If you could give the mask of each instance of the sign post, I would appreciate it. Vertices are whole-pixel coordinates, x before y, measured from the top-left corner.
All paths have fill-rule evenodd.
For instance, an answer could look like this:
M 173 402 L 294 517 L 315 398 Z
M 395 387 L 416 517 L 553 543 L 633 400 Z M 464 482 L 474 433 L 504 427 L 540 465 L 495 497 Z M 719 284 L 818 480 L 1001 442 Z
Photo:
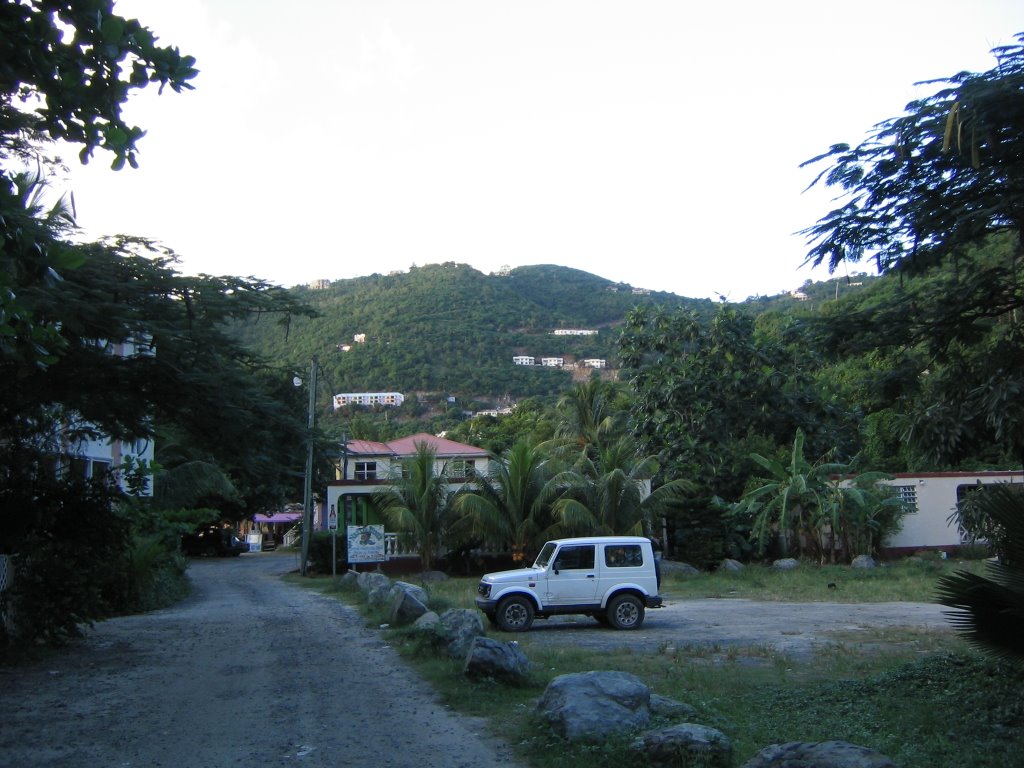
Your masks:
M 331 504 L 328 519 L 328 528 L 331 532 L 332 548 L 332 577 L 336 576 L 336 542 L 338 526 L 338 519 L 335 505 Z

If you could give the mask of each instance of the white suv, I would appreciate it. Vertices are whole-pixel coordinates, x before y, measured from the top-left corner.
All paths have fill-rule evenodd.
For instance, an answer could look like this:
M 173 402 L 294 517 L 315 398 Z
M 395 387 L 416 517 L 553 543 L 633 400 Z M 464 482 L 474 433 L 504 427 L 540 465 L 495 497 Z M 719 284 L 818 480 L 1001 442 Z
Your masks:
M 658 593 L 660 578 L 650 539 L 634 536 L 609 536 L 561 539 L 547 542 L 538 555 L 532 567 L 486 574 L 479 583 L 476 604 L 494 625 L 507 632 L 527 631 L 535 619 L 560 614 L 586 614 L 617 629 L 637 629 L 644 622 L 645 608 L 661 606 L 662 600 Z

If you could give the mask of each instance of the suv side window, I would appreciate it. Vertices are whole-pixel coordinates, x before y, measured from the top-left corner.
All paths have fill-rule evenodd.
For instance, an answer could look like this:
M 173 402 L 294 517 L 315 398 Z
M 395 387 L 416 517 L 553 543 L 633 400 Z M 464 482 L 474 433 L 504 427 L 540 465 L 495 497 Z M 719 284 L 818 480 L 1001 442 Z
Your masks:
M 594 544 L 588 545 L 572 545 L 561 548 L 556 559 L 554 568 L 558 570 L 594 569 L 595 560 Z
M 626 544 L 622 545 L 610 545 L 605 547 L 605 565 L 609 567 L 639 567 L 643 565 L 643 557 L 640 545 Z

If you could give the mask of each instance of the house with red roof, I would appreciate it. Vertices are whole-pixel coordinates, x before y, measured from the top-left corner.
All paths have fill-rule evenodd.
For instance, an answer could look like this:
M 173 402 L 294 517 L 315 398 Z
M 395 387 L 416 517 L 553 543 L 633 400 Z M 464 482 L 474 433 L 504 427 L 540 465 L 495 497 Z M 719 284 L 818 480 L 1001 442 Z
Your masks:
M 491 456 L 486 450 L 426 433 L 420 433 L 390 441 L 349 440 L 343 446 L 335 472 L 336 480 L 328 482 L 326 504 L 320 527 L 326 529 L 334 519 L 340 532 L 352 535 L 354 531 L 383 530 L 384 522 L 374 508 L 371 497 L 402 473 L 403 461 L 413 458 L 424 444 L 435 453 L 435 474 L 446 474 L 451 492 L 458 490 L 473 473 L 488 473 Z M 383 545 L 383 559 L 392 560 L 416 554 L 401 552 L 397 532 L 384 531 Z

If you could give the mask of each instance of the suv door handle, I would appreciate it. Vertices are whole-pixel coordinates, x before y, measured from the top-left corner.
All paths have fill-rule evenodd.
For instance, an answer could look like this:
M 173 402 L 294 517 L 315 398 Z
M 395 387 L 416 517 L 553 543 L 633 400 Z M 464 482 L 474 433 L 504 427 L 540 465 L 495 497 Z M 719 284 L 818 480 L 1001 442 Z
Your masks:
M 591 579 L 595 578 L 595 574 L 589 574 L 585 577 Z

